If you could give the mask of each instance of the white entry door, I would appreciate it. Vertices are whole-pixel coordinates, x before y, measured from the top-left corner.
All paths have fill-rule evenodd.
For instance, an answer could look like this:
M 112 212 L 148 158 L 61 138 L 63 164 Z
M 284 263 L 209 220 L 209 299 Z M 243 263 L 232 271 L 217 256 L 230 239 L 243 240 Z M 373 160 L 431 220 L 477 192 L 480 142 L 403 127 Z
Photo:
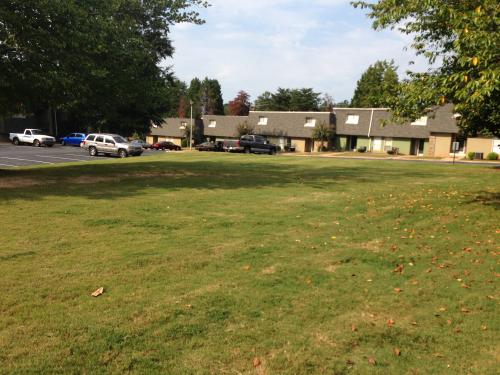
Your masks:
M 374 138 L 373 141 L 372 146 L 372 150 L 376 152 L 378 152 L 382 151 L 382 138 Z

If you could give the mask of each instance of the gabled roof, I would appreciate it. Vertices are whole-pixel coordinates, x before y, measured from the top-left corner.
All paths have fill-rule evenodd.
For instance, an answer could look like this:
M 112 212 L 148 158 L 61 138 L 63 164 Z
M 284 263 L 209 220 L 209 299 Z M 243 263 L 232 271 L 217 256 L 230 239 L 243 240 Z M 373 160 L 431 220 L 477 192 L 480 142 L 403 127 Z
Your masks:
M 237 128 L 239 124 L 249 120 L 247 116 L 235 116 L 213 115 L 204 115 L 202 119 L 204 128 L 204 132 L 205 136 L 216 136 L 223 137 L 234 138 L 238 137 Z M 210 122 L 215 120 L 215 127 L 210 127 Z
M 442 107 L 435 108 L 435 111 L 428 114 L 426 125 L 411 125 L 410 123 L 400 124 L 396 124 L 390 121 L 390 112 L 386 109 L 362 109 L 338 108 L 334 109 L 336 128 L 336 133 L 340 135 L 348 135 L 382 137 L 407 138 L 429 138 L 431 133 L 457 133 L 458 129 L 456 125 L 456 120 L 453 115 L 453 105 L 449 104 Z M 348 115 L 354 115 L 359 116 L 359 120 L 358 124 L 347 124 L 346 122 Z
M 278 136 L 304 138 L 311 138 L 314 128 L 305 126 L 307 118 L 312 118 L 316 120 L 316 127 L 323 122 L 328 126 L 333 126 L 333 117 L 331 112 L 284 112 L 262 111 L 250 111 L 248 120 L 251 125 L 255 127 L 255 132 L 258 134 Z M 259 117 L 267 117 L 267 125 L 259 125 Z
M 152 126 L 150 135 L 155 136 L 161 136 L 181 138 L 185 136 L 185 130 L 180 128 L 184 122 L 189 128 L 190 124 L 190 118 L 165 118 L 162 123 L 161 126 L 157 127 Z M 193 126 L 203 126 L 199 121 L 193 119 Z

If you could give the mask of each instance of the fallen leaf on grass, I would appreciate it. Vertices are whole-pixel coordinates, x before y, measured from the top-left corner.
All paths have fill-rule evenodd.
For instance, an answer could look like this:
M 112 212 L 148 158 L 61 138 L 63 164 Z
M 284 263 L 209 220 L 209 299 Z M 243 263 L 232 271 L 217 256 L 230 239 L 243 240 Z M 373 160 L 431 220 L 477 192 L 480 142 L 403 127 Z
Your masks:
M 394 348 L 394 353 L 396 356 L 400 356 L 401 354 L 401 350 L 398 348 Z
M 393 319 L 388 319 L 387 322 L 388 327 L 392 327 L 395 323 Z
M 462 332 L 460 328 L 461 327 L 456 327 L 454 330 L 455 333 L 461 333 Z
M 351 326 L 351 330 L 352 332 L 356 332 L 358 330 L 356 326 L 357 325 L 352 324 Z
M 402 291 L 402 289 L 400 288 L 394 288 L 394 291 L 397 293 L 401 293 Z
M 484 332 L 485 331 L 487 330 L 487 326 L 486 325 L 482 325 L 481 328 Z
M 105 288 L 101 287 L 99 288 L 92 293 L 91 296 L 96 297 L 97 297 L 103 294 L 104 290 L 104 289 Z
M 375 366 L 376 364 L 377 363 L 375 358 L 371 357 L 370 358 L 369 356 L 368 361 L 371 365 Z
M 431 273 L 432 272 L 432 268 L 430 268 L 426 270 L 426 273 Z
M 246 265 L 242 268 L 247 271 L 251 269 L 251 266 L 250 265 Z
M 256 368 L 260 366 L 262 362 L 261 361 L 258 357 L 255 357 L 253 360 L 253 367 Z
M 467 313 L 465 314 L 470 313 L 470 310 L 466 308 L 462 308 L 461 311 L 463 313 Z
M 404 270 L 404 265 L 402 264 L 398 265 L 393 271 L 393 273 L 397 273 L 402 274 Z
M 441 312 L 443 312 L 447 310 L 445 307 L 440 307 L 439 310 Z

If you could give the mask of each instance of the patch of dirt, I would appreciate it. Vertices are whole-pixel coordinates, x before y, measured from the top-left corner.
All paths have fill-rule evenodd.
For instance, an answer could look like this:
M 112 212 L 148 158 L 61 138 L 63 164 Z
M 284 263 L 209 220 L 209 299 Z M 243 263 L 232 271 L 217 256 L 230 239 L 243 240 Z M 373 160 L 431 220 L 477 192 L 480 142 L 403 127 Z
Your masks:
M 23 177 L 8 177 L 0 179 L 0 188 L 15 188 L 35 186 L 48 184 L 56 182 L 54 180 L 38 179 Z
M 380 241 L 378 240 L 374 240 L 366 242 L 360 244 L 359 247 L 361 248 L 369 251 L 376 252 L 380 251 Z
M 273 266 L 271 266 L 262 270 L 262 273 L 267 275 L 274 274 L 276 272 L 276 268 L 273 264 Z
M 338 265 L 330 265 L 326 267 L 325 270 L 330 273 L 335 273 L 338 267 Z

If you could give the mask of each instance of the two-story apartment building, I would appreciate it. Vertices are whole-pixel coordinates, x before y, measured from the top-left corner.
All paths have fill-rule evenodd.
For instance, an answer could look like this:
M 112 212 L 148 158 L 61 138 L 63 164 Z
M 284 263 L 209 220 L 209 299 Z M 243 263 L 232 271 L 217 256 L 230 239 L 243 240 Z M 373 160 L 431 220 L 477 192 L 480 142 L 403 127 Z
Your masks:
M 333 136 L 329 145 L 337 150 L 353 150 L 363 147 L 372 152 L 384 152 L 396 146 L 401 154 L 428 156 L 449 156 L 451 148 L 451 144 L 458 131 L 452 104 L 437 108 L 435 113 L 406 124 L 391 124 L 389 110 L 382 108 L 334 108 L 332 112 L 291 112 L 251 111 L 248 116 L 228 116 L 206 115 L 200 120 L 196 121 L 197 131 L 205 138 L 213 141 L 238 138 L 238 125 L 246 123 L 254 129 L 254 133 L 266 136 L 268 140 L 281 146 L 282 149 L 293 146 L 297 152 L 310 152 L 318 150 L 319 142 L 314 140 L 314 130 L 321 124 L 330 127 Z M 179 145 L 185 134 L 185 128 L 189 123 L 189 119 L 167 119 L 162 127 L 153 128 L 148 138 L 149 143 L 159 140 L 171 140 Z

